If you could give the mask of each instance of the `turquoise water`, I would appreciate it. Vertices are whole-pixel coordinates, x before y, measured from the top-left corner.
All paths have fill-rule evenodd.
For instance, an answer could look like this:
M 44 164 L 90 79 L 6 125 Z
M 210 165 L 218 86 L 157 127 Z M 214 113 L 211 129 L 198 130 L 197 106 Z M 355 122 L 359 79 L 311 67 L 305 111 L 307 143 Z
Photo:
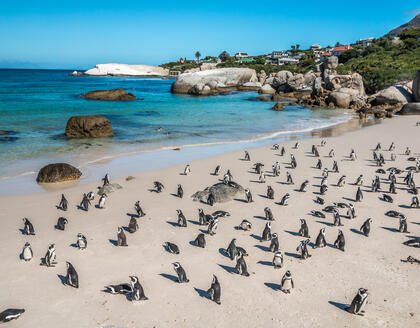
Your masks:
M 339 110 L 313 110 L 297 106 L 288 106 L 281 112 L 273 112 L 273 102 L 250 101 L 249 98 L 258 95 L 254 92 L 238 92 L 228 95 L 209 97 L 198 97 L 183 95 L 174 95 L 169 92 L 172 81 L 158 78 L 112 77 L 79 77 L 67 76 L 72 71 L 48 70 L 0 70 L 0 130 L 10 131 L 8 135 L 0 135 L 0 177 L 11 176 L 37 170 L 42 165 L 55 160 L 70 160 L 77 165 L 107 155 L 112 156 L 123 153 L 195 144 L 204 144 L 263 138 L 270 134 L 303 131 L 335 124 L 347 120 L 350 116 Z M 113 138 L 65 140 L 64 131 L 68 118 L 74 115 L 102 115 L 111 120 L 115 134 Z M 138 100 L 130 102 L 107 102 L 86 100 L 77 96 L 89 90 L 122 88 L 135 94 Z

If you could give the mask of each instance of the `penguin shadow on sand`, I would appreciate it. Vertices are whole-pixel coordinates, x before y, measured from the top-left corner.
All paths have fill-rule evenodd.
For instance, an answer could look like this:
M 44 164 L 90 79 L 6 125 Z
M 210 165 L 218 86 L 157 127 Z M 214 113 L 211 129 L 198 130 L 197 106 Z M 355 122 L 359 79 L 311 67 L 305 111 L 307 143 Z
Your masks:
M 58 274 L 57 275 L 57 276 L 60 280 L 62 284 L 62 285 L 66 285 L 66 277 L 62 275 Z
M 79 210 L 81 210 L 87 212 L 89 211 L 83 207 L 79 205 L 78 204 L 76 208 Z
M 348 304 L 345 304 L 333 301 L 328 301 L 328 303 L 338 308 L 339 309 L 347 312 L 346 309 L 348 306 Z
M 261 245 L 254 245 L 254 247 L 266 252 L 269 252 L 270 251 L 269 247 Z
M 253 216 L 253 218 L 262 220 L 266 220 L 267 219 L 263 216 Z
M 199 296 L 204 298 L 209 299 L 207 292 L 204 290 L 194 287 L 194 289 L 199 295 Z
M 261 236 L 255 235 L 256 234 L 251 234 L 250 236 L 255 239 L 259 241 L 263 241 L 262 240 Z
M 258 194 L 258 196 L 265 199 L 269 199 L 267 196 L 267 195 L 262 194 Z
M 413 224 L 420 225 L 420 222 L 416 222 L 412 221 L 411 223 Z
M 25 230 L 23 229 L 19 229 L 19 230 L 23 236 L 24 234 L 25 236 Z
M 77 243 L 73 243 L 68 246 L 75 248 L 79 248 L 78 247 Z
M 350 231 L 356 234 L 364 236 L 364 234 L 360 231 L 354 228 L 351 228 Z
M 159 275 L 167 279 L 177 283 L 179 282 L 178 279 L 179 278 L 173 275 L 164 273 L 160 273 Z
M 301 259 L 301 255 L 297 254 L 298 253 L 285 252 L 284 254 L 289 257 L 292 257 L 297 259 Z
M 247 203 L 249 202 L 245 199 L 243 199 L 236 198 L 233 200 L 240 202 Z
M 406 204 L 397 205 L 401 208 L 408 209 L 411 209 L 411 206 L 405 205 Z
M 389 227 L 386 227 L 382 226 L 381 228 L 388 231 L 393 232 L 399 232 L 398 229 Z
M 166 221 L 167 223 L 174 227 L 179 227 L 179 224 L 176 222 L 170 221 Z
M 109 242 L 110 243 L 114 246 L 118 247 L 118 241 L 113 239 L 110 239 L 108 240 Z
M 235 267 L 228 266 L 220 264 L 217 264 L 226 271 L 231 274 L 234 274 L 235 272 Z
M 356 202 L 356 199 L 348 197 L 342 197 L 343 199 L 348 201 L 351 202 Z
M 201 222 L 192 220 L 188 220 L 186 221 L 194 225 L 200 225 L 200 223 Z
M 261 265 L 273 267 L 273 263 L 270 261 L 258 261 L 257 264 L 261 264 Z
M 299 233 L 287 230 L 284 230 L 284 232 L 288 233 L 294 236 L 300 236 Z
M 325 221 L 316 220 L 315 222 L 323 224 L 332 227 L 330 226 L 334 226 L 334 224 L 329 222 Z
M 269 288 L 270 288 L 275 291 L 277 291 L 281 290 L 281 285 L 279 284 L 267 282 L 265 282 L 264 285 Z
M 226 249 L 222 248 L 219 248 L 219 252 L 222 256 L 227 257 L 229 257 Z

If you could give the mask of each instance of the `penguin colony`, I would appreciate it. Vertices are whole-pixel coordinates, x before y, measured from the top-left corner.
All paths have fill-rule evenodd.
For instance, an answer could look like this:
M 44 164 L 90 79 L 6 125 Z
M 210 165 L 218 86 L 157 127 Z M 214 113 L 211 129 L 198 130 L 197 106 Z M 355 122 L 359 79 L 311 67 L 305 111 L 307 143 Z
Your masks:
M 358 218 L 357 211 L 357 203 L 363 202 L 365 192 L 378 194 L 378 201 L 393 203 L 392 194 L 407 193 L 407 208 L 420 208 L 417 188 L 414 181 L 414 174 L 420 171 L 420 158 L 410 157 L 412 151 L 407 147 L 403 155 L 415 165 L 399 168 L 387 165 L 397 160 L 396 147 L 393 142 L 387 150 L 383 150 L 380 142 L 372 150 L 373 179 L 370 185 L 364 183 L 369 180 L 356 172 L 345 175 L 340 173 L 339 159 L 335 157 L 334 149 L 326 150 L 326 141 L 322 140 L 320 145 L 312 145 L 311 156 L 315 161 L 311 169 L 318 172 L 318 180 L 307 179 L 299 183 L 298 188 L 282 194 L 276 194 L 272 185 L 267 186 L 267 195 L 259 195 L 272 201 L 272 206 L 263 208 L 265 226 L 262 231 L 255 231 L 252 217 L 261 213 L 250 213 L 248 218 L 230 218 L 230 213 L 221 210 L 211 211 L 212 206 L 216 205 L 214 195 L 209 195 L 207 203 L 199 204 L 204 208 L 198 208 L 197 225 L 208 227 L 195 235 L 190 244 L 205 249 L 207 244 L 217 232 L 219 224 L 226 220 L 239 220 L 234 229 L 252 233 L 251 237 L 259 240 L 261 244 L 267 243 L 266 251 L 272 254 L 271 268 L 282 272 L 278 278 L 279 290 L 286 294 L 291 294 L 297 284 L 305 284 L 288 269 L 288 258 L 284 256 L 294 250 L 282 250 L 282 238 L 276 231 L 281 222 L 276 209 L 282 206 L 293 206 L 293 198 L 298 198 L 300 193 L 313 192 L 314 210 L 307 214 L 307 218 L 296 218 L 296 230 L 295 235 L 301 237 L 297 243 L 295 256 L 302 261 L 311 261 L 322 248 L 331 247 L 343 253 L 348 248 L 356 245 L 346 245 L 346 236 L 350 231 L 345 229 L 346 223 L 357 220 L 361 223 L 355 233 L 367 238 L 375 234 L 375 217 L 382 213 L 372 213 L 372 217 Z M 285 185 L 294 185 L 292 174 L 299 164 L 294 154 L 301 151 L 299 141 L 290 150 L 290 164 L 284 164 L 283 171 L 278 160 L 272 167 L 272 171 L 264 171 L 264 164 L 259 162 L 249 167 L 258 177 L 258 183 L 265 183 L 267 179 L 283 179 Z M 131 302 L 146 301 L 147 281 L 143 281 L 140 274 L 134 275 L 127 274 L 127 281 L 104 286 L 104 290 L 110 294 L 124 294 Z M 130 240 L 141 227 L 141 219 L 147 215 L 141 203 L 137 201 L 133 206 L 134 211 L 126 227 L 116 226 L 115 247 L 129 247 Z M 222 254 L 236 263 L 230 273 L 252 278 L 253 273 L 247 264 L 248 251 L 237 244 L 234 231 L 232 231 L 232 239 Z M 162 241 L 163 250 L 171 254 L 178 260 L 171 263 L 176 276 L 175 281 L 180 284 L 189 284 L 188 266 L 183 267 L 182 249 L 188 245 L 177 245 L 170 241 Z M 40 256 L 41 250 L 35 255 L 30 243 L 31 239 L 36 238 L 36 226 L 25 216 L 21 232 L 28 237 L 20 256 L 22 261 L 29 262 Z M 364 315 L 369 296 L 367 285 L 353 291 L 355 295 L 351 303 L 343 309 L 352 314 Z M 209 285 L 205 290 L 205 297 L 219 305 L 222 304 L 223 296 L 223 282 L 216 273 L 209 274 Z M 92 191 L 81 195 L 81 201 L 77 207 L 80 211 L 106 210 L 108 195 L 103 194 L 99 197 L 97 206 L 93 207 L 95 195 Z M 351 185 L 355 195 L 344 202 L 327 204 L 323 197 L 333 188 L 343 188 L 346 184 Z M 64 217 L 70 206 L 78 204 L 70 204 L 63 193 L 58 203 L 56 229 L 64 232 L 72 220 Z M 83 277 L 79 277 L 77 269 L 71 262 L 59 259 L 67 265 L 63 284 L 73 288 L 83 288 Z M 405 214 L 395 210 L 390 210 L 383 214 L 394 219 L 395 231 L 401 233 L 409 233 L 410 227 Z M 46 254 L 41 258 L 40 265 L 50 268 L 57 264 L 56 244 L 46 245 Z M 235 180 L 229 168 L 221 179 L 217 178 L 222 171 L 222 165 L 218 165 L 215 169 L 209 168 L 209 173 L 219 181 L 229 185 Z M 20 317 L 26 310 L 10 308 L 0 313 L 0 322 L 7 322 Z M 181 209 L 175 209 L 175 225 L 177 229 L 189 228 L 189 221 Z M 74 247 L 82 251 L 88 248 L 88 237 L 81 232 L 77 234 Z M 311 229 L 311 219 L 321 218 L 327 221 L 326 226 L 317 231 Z M 420 248 L 420 239 L 407 237 L 403 244 L 407 246 Z M 247 187 L 243 196 L 244 205 L 254 202 L 251 188 Z M 287 157 L 287 150 L 276 144 L 270 149 L 278 156 Z M 165 191 L 164 183 L 155 180 L 151 190 L 159 194 Z M 348 156 L 342 160 L 358 161 L 356 149 L 351 149 Z M 176 191 L 173 195 L 181 199 L 185 196 L 182 184 L 178 184 Z M 194 175 L 188 163 L 181 175 L 185 176 Z M 244 161 L 251 162 L 251 157 L 249 151 L 245 151 Z M 104 186 L 111 183 L 108 174 L 102 180 Z M 409 256 L 407 262 L 420 263 L 417 259 Z M 346 181 L 354 178 L 354 182 Z

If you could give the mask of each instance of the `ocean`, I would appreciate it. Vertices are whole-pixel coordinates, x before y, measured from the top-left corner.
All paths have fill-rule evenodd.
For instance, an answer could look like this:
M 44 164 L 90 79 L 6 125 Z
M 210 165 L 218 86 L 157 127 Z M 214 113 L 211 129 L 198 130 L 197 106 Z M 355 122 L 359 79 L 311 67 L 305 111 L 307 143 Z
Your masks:
M 19 70 L 5 69 L 0 71 L 0 144 L 0 180 L 27 174 L 32 174 L 44 165 L 52 162 L 65 161 L 77 166 L 82 166 L 104 157 L 116 157 L 137 152 L 196 145 L 215 145 L 272 138 L 278 135 L 296 134 L 340 123 L 349 119 L 351 115 L 342 110 L 320 109 L 310 109 L 299 106 L 286 106 L 282 112 L 272 111 L 273 102 L 252 101 L 248 99 L 259 95 L 255 92 L 237 92 L 227 95 L 204 97 L 170 94 L 170 87 L 173 81 L 159 78 L 124 77 L 103 77 L 69 76 L 70 70 Z M 73 115 L 102 115 L 110 119 L 115 134 L 113 138 L 67 140 L 64 136 L 64 132 L 67 120 Z M 117 102 L 95 101 L 82 99 L 78 96 L 90 90 L 122 88 L 135 94 L 138 99 L 130 102 Z

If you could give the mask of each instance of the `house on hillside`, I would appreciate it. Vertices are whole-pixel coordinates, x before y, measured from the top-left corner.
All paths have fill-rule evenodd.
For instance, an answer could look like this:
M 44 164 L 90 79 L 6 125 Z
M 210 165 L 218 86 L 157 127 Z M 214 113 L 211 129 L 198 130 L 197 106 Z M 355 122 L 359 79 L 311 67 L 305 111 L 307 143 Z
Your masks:
M 331 56 L 331 53 L 329 52 L 323 52 L 322 54 L 321 52 L 319 59 L 322 61 L 326 59 L 326 58 Z
M 277 65 L 281 65 L 279 66 L 290 64 L 295 64 L 299 63 L 299 59 L 293 58 L 285 57 L 283 58 L 278 58 L 277 61 Z
M 245 52 L 238 52 L 235 54 L 235 58 L 239 59 L 240 58 L 246 58 L 250 56 Z
M 376 38 L 371 37 L 366 39 L 361 39 L 356 42 L 356 45 L 367 46 L 371 45 L 375 39 Z
M 353 49 L 353 47 L 349 46 L 340 46 L 336 47 L 331 50 L 331 54 L 334 56 L 339 56 L 346 51 Z

